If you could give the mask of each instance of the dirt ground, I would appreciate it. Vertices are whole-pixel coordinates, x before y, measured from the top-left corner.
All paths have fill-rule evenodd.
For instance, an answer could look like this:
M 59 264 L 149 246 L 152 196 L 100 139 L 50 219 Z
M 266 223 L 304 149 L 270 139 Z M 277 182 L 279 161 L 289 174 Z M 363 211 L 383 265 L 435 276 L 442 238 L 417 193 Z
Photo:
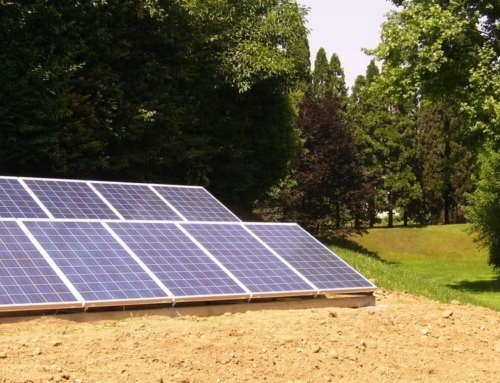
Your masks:
M 356 309 L 340 308 L 323 308 L 280 311 L 274 310 L 254 311 L 203 318 L 191 316 L 173 318 L 162 316 L 131 317 L 123 320 L 102 320 L 90 323 L 80 323 L 57 316 L 28 319 L 15 323 L 0 319 L 0 382 L 78 382 L 82 383 L 101 382 L 304 382 L 500 382 L 500 313 L 485 308 L 461 305 L 457 302 L 444 304 L 404 294 L 377 291 L 377 307 Z

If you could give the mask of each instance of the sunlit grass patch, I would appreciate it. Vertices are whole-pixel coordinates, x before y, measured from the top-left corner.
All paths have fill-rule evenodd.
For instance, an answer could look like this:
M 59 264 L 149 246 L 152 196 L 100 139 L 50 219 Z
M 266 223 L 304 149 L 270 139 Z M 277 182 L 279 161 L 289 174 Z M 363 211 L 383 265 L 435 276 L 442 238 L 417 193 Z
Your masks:
M 487 263 L 487 255 L 477 249 L 473 239 L 464 231 L 465 225 L 447 225 L 442 226 L 384 228 L 372 229 L 366 236 L 350 238 L 354 242 L 350 248 L 361 249 L 357 251 L 348 250 L 345 246 L 332 246 L 335 252 L 367 277 L 376 279 L 378 285 L 390 290 L 405 291 L 448 303 L 452 300 L 484 306 L 500 311 L 500 281 Z

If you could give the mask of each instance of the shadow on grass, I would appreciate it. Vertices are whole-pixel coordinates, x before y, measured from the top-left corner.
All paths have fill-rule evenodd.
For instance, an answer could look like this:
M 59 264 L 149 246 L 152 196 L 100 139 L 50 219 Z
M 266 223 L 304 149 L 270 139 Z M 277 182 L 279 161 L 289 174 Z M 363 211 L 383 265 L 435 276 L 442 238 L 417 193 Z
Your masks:
M 360 253 L 368 256 L 383 262 L 387 263 L 379 257 L 378 253 L 370 251 L 364 247 L 357 243 L 351 240 L 339 238 L 335 238 L 328 241 L 327 245 L 339 247 L 348 250 Z
M 474 293 L 474 292 L 478 293 L 489 292 L 500 292 L 500 279 L 489 279 L 491 280 L 464 281 L 466 280 L 456 283 L 446 285 L 451 288 L 456 290 L 460 290 Z

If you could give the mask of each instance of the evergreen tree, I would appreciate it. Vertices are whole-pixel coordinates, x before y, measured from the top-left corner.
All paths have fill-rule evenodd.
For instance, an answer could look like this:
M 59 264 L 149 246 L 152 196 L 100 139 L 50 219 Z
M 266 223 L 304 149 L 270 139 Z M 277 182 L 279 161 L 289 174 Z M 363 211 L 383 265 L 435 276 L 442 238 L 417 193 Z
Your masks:
M 326 53 L 324 48 L 320 48 L 316 54 L 316 58 L 314 64 L 314 68 L 312 76 L 312 93 L 318 97 L 324 97 L 330 89 L 330 85 L 332 84 L 331 73 L 329 69 L 329 65 Z
M 407 224 L 410 215 L 417 216 L 420 197 L 420 191 L 416 175 L 416 167 L 415 146 L 416 130 L 411 117 L 402 105 L 397 107 L 390 104 L 389 99 L 375 90 L 381 75 L 379 70 L 373 59 L 367 68 L 366 78 L 359 75 L 350 98 L 348 113 L 356 128 L 358 140 L 361 146 L 364 173 L 371 191 L 367 196 L 367 202 L 370 227 L 374 225 L 376 214 L 384 211 L 388 211 L 388 225 L 393 226 L 393 212 L 397 209 L 403 213 L 404 224 Z
M 332 54 L 329 65 L 329 77 L 331 82 L 329 85 L 329 89 L 335 97 L 338 97 L 342 100 L 346 102 L 348 94 L 347 89 L 345 83 L 345 75 L 339 58 L 337 54 Z
M 326 52 L 324 48 L 320 48 L 317 53 L 314 65 L 312 89 L 313 93 L 318 97 L 325 97 L 328 92 L 342 100 L 342 104 L 346 104 L 347 96 L 347 89 L 345 85 L 345 75 L 339 58 L 337 54 L 332 54 L 330 61 L 328 63 Z
M 424 210 L 429 213 L 432 224 L 440 221 L 442 215 L 442 224 L 453 223 L 460 219 L 458 210 L 460 205 L 466 204 L 464 195 L 473 191 L 474 187 L 472 181 L 475 157 L 474 152 L 460 142 L 462 129 L 458 125 L 462 122 L 455 117 L 460 114 L 451 106 L 441 102 L 435 105 L 425 106 L 419 111 L 418 128 L 419 136 L 417 149 L 422 187 L 424 195 Z

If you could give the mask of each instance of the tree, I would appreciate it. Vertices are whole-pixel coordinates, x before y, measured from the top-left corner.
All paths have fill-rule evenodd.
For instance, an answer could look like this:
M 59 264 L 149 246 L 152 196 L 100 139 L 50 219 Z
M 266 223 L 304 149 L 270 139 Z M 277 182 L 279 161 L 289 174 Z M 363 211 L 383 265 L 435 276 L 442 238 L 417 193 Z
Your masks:
M 331 91 L 334 96 L 346 101 L 347 101 L 347 89 L 345 83 L 345 75 L 338 55 L 334 53 L 331 57 L 329 64 L 329 68 L 330 78 L 331 83 L 329 87 L 329 91 Z
M 196 131 L 198 135 L 206 136 L 209 156 L 204 163 L 207 168 L 207 180 L 212 191 L 227 201 L 249 206 L 256 199 L 261 197 L 274 185 L 287 175 L 296 155 L 299 144 L 297 132 L 295 128 L 293 102 L 290 95 L 309 74 L 309 67 L 305 66 L 304 49 L 304 11 L 293 0 L 240 1 L 216 0 L 209 2 L 202 0 L 186 0 L 185 4 L 200 37 L 195 40 L 193 50 L 198 63 L 199 76 L 194 97 L 198 105 Z
M 184 47 L 179 34 L 183 32 L 179 15 L 183 12 L 170 1 L 167 17 L 155 3 L 136 0 L 124 3 L 117 1 L 48 2 L 42 1 L 30 1 L 7 3 L 0 6 L 2 30 L 0 44 L 5 53 L 0 60 L 1 82 L 7 85 L 0 90 L 0 117 L 6 124 L 1 133 L 0 162 L 5 172 L 22 175 L 114 178 L 144 180 L 163 172 L 168 161 L 162 160 L 166 153 L 173 153 L 181 118 L 182 104 L 173 89 L 172 68 L 186 64 L 180 52 Z M 178 83 L 184 81 L 183 76 L 173 76 Z
M 408 108 L 401 104 L 397 106 L 391 105 L 390 100 L 376 89 L 377 81 L 381 76 L 379 70 L 373 60 L 367 68 L 366 77 L 358 77 L 351 95 L 348 112 L 356 128 L 358 139 L 361 146 L 363 166 L 366 178 L 371 189 L 367 202 L 370 219 L 370 226 L 374 225 L 376 212 L 388 211 L 388 227 L 393 225 L 393 210 L 400 209 L 403 213 L 404 223 L 407 224 L 409 215 L 415 215 L 421 196 L 419 185 L 416 175 L 415 146 L 416 131 L 414 122 Z
M 462 129 L 456 125 L 462 122 L 455 117 L 459 114 L 456 110 L 442 103 L 438 103 L 435 105 L 425 106 L 419 111 L 418 124 L 418 146 L 417 150 L 422 188 L 424 193 L 424 210 L 430 214 L 430 221 L 435 224 L 441 220 L 445 224 L 457 222 L 459 206 L 465 204 L 465 193 L 473 191 L 472 176 L 475 166 L 475 153 L 460 142 L 460 133 Z
M 350 97 L 347 111 L 348 115 L 354 126 L 357 141 L 360 147 L 362 167 L 367 185 L 371 191 L 366 197 L 367 210 L 369 227 L 374 227 L 377 214 L 380 210 L 383 210 L 382 205 L 386 199 L 386 194 L 383 190 L 383 181 L 384 171 L 381 162 L 381 157 L 383 154 L 383 145 L 378 139 L 378 129 L 383 125 L 389 122 L 389 115 L 386 105 L 369 92 L 369 86 L 373 83 L 374 77 L 379 75 L 379 69 L 372 60 L 367 69 L 367 77 L 361 75 L 356 78 Z
M 468 200 L 469 204 L 465 207 L 466 216 L 471 222 L 471 230 L 478 235 L 477 239 L 480 245 L 488 249 L 489 257 L 489 263 L 500 275 L 500 244 L 499 240 L 500 226 L 500 154 L 491 144 L 484 147 L 479 157 L 480 168 L 480 172 L 476 190 L 468 196 Z
M 316 58 L 314 64 L 314 68 L 312 76 L 312 92 L 319 97 L 324 97 L 329 90 L 332 83 L 331 74 L 329 68 L 329 64 L 327 58 L 326 52 L 324 48 L 320 48 L 316 54 Z
M 382 43 L 372 52 L 379 59 L 384 61 L 386 75 L 380 84 L 379 91 L 385 91 L 399 99 L 412 99 L 433 105 L 441 101 L 461 112 L 458 117 L 469 127 L 466 131 L 468 138 L 467 146 L 472 150 L 479 144 L 485 146 L 484 153 L 500 149 L 500 73 L 498 69 L 498 60 L 500 56 L 499 32 L 500 6 L 499 2 L 488 2 L 480 0 L 423 0 L 405 1 L 393 0 L 401 8 L 390 15 L 387 22 L 383 24 Z M 500 232 L 491 230 L 491 222 L 480 218 L 489 214 L 486 210 L 480 214 L 480 209 L 485 209 L 488 205 L 481 202 L 481 198 L 470 198 L 467 217 L 472 221 L 473 227 L 479 232 L 492 234 L 481 236 L 492 250 L 500 241 Z M 488 159 L 483 154 L 478 186 L 493 180 L 482 178 L 494 174 L 495 163 L 488 164 Z M 494 257 L 489 259 L 495 261 Z
M 312 86 L 312 92 L 318 97 L 325 97 L 328 92 L 342 100 L 343 104 L 347 99 L 347 89 L 345 85 L 345 75 L 339 58 L 337 54 L 332 54 L 330 61 L 328 63 L 326 52 L 324 48 L 320 48 L 317 53 L 312 78 L 313 81 Z
M 3 125 L 0 135 L 0 165 L 6 174 L 199 184 L 210 187 L 219 197 L 247 204 L 277 183 L 289 170 L 299 144 L 293 120 L 294 114 L 290 94 L 310 73 L 300 49 L 304 44 L 304 11 L 294 0 L 245 0 L 237 2 L 226 0 L 203 1 L 199 0 L 127 0 L 85 0 L 77 2 L 27 0 L 0 3 L 0 115 Z
M 362 219 L 364 184 L 359 159 L 359 153 L 353 132 L 341 110 L 340 99 L 328 93 L 323 97 L 318 98 L 312 92 L 308 92 L 301 105 L 297 123 L 304 145 L 305 152 L 299 160 L 291 187 L 282 190 L 280 196 L 284 213 L 286 219 L 298 222 L 311 232 L 320 237 L 339 236 L 344 234 L 352 229 L 346 224 L 356 219 Z

